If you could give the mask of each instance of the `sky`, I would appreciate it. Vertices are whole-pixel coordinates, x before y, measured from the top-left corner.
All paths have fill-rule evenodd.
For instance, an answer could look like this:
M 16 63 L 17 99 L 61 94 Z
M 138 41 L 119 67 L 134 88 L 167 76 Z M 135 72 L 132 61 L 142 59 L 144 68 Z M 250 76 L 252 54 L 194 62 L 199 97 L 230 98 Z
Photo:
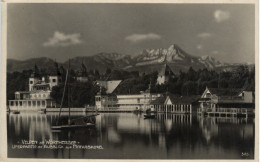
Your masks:
M 23 60 L 39 57 L 48 57 L 61 62 L 76 56 L 88 56 L 103 52 L 115 52 L 128 55 L 139 54 L 143 49 L 168 48 L 171 44 L 176 44 L 189 54 L 196 56 L 210 55 L 218 60 L 229 63 L 254 62 L 255 48 L 255 38 L 254 5 L 250 4 L 85 4 L 21 4 L 14 4 L 7 5 L 7 57 L 12 59 Z

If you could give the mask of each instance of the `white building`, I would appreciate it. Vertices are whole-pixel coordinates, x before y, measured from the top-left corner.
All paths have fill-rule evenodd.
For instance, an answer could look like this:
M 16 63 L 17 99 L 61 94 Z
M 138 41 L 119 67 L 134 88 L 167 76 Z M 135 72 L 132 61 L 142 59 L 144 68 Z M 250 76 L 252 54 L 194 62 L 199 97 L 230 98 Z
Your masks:
M 161 94 L 153 94 L 149 92 L 141 92 L 140 94 L 122 95 L 117 95 L 117 104 L 120 109 L 125 110 L 130 110 L 128 111 L 135 110 L 140 110 L 145 111 L 150 108 L 150 103 L 154 100 L 155 100 L 160 97 L 161 97 Z
M 9 106 L 10 110 L 39 110 L 48 107 L 56 107 L 56 103 L 52 99 L 50 95 L 53 87 L 58 85 L 61 81 L 61 77 L 56 63 L 55 63 L 57 70 L 56 68 L 57 71 L 51 73 L 48 77 L 44 77 L 40 78 L 39 72 L 37 66 L 35 65 L 34 71 L 31 75 L 29 79 L 29 91 L 16 91 L 15 94 L 15 99 L 13 100 L 9 100 Z
M 101 94 L 101 91 L 97 94 L 95 100 L 96 108 L 99 110 L 110 111 L 114 110 L 119 111 L 129 111 L 140 110 L 144 111 L 150 108 L 150 103 L 154 100 L 155 100 L 162 95 L 160 94 L 153 94 L 150 92 L 151 88 L 150 84 L 149 87 L 145 92 L 140 92 L 140 94 L 132 94 L 118 95 L 112 94 L 113 92 L 120 83 L 122 81 L 98 81 L 98 84 L 102 87 L 106 88 L 106 94 L 104 95 Z

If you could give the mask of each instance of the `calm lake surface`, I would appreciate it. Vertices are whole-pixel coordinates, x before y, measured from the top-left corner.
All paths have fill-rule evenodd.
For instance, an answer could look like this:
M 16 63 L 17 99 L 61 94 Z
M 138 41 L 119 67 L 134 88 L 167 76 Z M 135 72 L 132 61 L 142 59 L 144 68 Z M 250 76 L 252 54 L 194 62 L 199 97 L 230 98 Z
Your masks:
M 69 131 L 53 132 L 50 127 L 54 125 L 58 117 L 58 113 L 22 112 L 19 114 L 7 113 L 8 145 L 8 157 L 15 158 L 64 158 L 87 159 L 247 159 L 254 159 L 254 142 L 255 126 L 254 119 L 250 118 L 204 118 L 194 115 L 186 115 L 158 114 L 156 119 L 144 119 L 143 114 L 125 113 L 101 113 L 96 117 L 96 125 L 91 128 L 81 128 Z M 46 140 L 61 141 L 76 141 L 77 145 L 82 146 L 87 146 L 88 148 L 80 149 L 63 147 L 58 149 L 52 148 L 14 148 L 18 145 L 23 145 L 21 140 L 42 141 Z M 71 113 L 73 118 L 83 117 L 87 113 Z M 62 118 L 67 118 L 68 113 L 62 113 Z M 94 146 L 98 146 L 96 150 Z

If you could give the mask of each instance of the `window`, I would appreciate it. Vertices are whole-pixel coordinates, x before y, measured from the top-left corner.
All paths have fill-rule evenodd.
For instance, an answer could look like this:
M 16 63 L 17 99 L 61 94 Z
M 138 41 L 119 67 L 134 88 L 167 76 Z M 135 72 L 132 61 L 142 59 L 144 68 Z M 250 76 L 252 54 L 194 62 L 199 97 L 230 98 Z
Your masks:
M 52 83 L 53 81 L 55 84 L 56 80 L 57 79 L 52 79 Z

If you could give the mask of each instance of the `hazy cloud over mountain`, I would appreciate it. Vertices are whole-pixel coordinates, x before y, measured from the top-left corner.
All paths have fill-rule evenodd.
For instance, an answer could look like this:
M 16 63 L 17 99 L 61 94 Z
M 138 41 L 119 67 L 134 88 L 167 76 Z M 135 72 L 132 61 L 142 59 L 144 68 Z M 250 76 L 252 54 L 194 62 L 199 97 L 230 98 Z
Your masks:
M 48 41 L 43 43 L 43 46 L 47 47 L 50 46 L 62 46 L 60 47 L 67 46 L 81 44 L 82 42 L 81 38 L 80 40 L 80 35 L 79 33 L 73 34 L 65 34 L 61 32 L 57 31 L 55 31 L 53 35 L 53 37 L 49 38 Z
M 147 34 L 133 34 L 126 37 L 125 40 L 135 43 L 137 43 L 143 41 L 156 40 L 161 39 L 161 36 L 157 34 L 151 33 Z

